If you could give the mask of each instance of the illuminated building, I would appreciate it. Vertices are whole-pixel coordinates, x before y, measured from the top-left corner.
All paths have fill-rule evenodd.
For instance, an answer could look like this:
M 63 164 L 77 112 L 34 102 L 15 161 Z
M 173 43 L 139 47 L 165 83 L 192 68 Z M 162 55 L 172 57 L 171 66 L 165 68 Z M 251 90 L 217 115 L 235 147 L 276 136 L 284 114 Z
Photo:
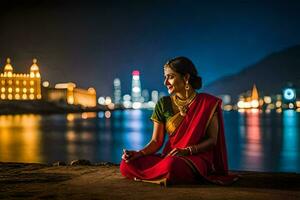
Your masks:
M 151 92 L 151 101 L 155 103 L 155 105 L 158 101 L 159 100 L 158 91 L 154 90 Z
M 41 77 L 37 63 L 37 59 L 33 59 L 33 63 L 31 67 L 30 68 L 30 73 L 27 74 L 23 73 L 14 73 L 13 71 L 13 67 L 11 64 L 11 60 L 7 57 L 7 62 L 5 66 L 4 67 L 4 73 L 1 73 L 0 78 L 0 83 L 1 87 L 0 92 L 0 96 L 1 100 L 33 100 L 40 99 L 42 98 L 41 91 Z
M 132 91 L 131 89 L 132 107 L 134 109 L 140 109 L 142 106 L 142 102 L 141 89 L 140 74 L 138 70 L 134 70 L 132 73 Z
M 65 103 L 75 105 L 80 105 L 84 107 L 95 107 L 96 105 L 96 92 L 94 88 L 90 88 L 86 90 L 84 89 L 76 88 L 76 84 L 70 82 L 68 83 L 60 83 L 55 85 L 55 88 L 43 88 L 45 89 L 45 93 L 44 98 L 48 101 L 54 102 Z
M 131 95 L 133 104 L 135 102 L 140 102 L 141 96 L 141 89 L 140 74 L 138 70 L 134 70 L 132 73 L 132 86 Z
M 252 90 L 251 89 L 250 95 L 247 95 L 250 93 L 248 91 L 246 95 L 241 95 L 237 104 L 238 108 L 241 109 L 259 108 L 263 103 L 263 102 L 264 101 L 259 99 L 259 95 L 258 90 L 255 84 L 254 83 Z
M 114 84 L 114 103 L 116 104 L 120 104 L 121 102 L 121 83 L 119 78 L 115 78 L 117 79 L 114 79 L 113 86 Z

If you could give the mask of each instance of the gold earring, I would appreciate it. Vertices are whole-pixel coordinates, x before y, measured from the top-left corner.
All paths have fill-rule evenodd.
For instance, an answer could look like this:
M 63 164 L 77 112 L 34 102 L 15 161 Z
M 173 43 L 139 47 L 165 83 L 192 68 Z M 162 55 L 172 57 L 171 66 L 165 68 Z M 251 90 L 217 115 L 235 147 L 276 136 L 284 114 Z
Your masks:
M 190 88 L 189 83 L 188 85 L 188 81 L 187 80 L 185 86 L 186 94 L 186 98 L 188 98 L 188 92 Z

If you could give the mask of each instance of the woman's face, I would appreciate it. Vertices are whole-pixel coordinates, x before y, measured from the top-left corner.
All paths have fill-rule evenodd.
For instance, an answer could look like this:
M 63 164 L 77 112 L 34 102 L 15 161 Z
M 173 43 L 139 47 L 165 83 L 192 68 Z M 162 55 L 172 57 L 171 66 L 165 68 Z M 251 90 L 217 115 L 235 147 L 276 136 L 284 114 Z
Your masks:
M 173 70 L 169 67 L 165 66 L 167 67 L 164 67 L 164 84 L 167 88 L 168 89 L 168 93 L 171 94 L 182 93 L 182 95 L 185 91 L 185 81 L 181 75 Z

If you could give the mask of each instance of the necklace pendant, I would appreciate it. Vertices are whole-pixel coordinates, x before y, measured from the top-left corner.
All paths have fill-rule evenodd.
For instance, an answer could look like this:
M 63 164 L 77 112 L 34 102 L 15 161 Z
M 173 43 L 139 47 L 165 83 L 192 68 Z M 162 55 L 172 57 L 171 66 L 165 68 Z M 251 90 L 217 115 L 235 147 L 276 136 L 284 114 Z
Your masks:
M 180 115 L 183 116 L 187 115 L 186 114 L 185 112 L 181 111 L 180 110 Z
M 180 107 L 179 111 L 180 109 L 180 114 L 181 116 L 185 116 L 187 111 L 187 108 L 185 107 Z

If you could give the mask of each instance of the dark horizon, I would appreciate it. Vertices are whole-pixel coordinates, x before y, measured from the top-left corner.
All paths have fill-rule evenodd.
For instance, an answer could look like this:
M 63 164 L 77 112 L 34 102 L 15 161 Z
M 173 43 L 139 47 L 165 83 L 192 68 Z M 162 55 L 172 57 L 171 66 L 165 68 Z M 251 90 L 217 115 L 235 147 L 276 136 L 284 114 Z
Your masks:
M 0 32 L 0 65 L 2 71 L 7 57 L 11 58 L 15 71 L 24 73 L 28 71 L 34 57 L 37 58 L 43 80 L 48 80 L 52 83 L 71 81 L 84 88 L 92 86 L 96 88 L 98 96 L 111 95 L 113 79 L 117 77 L 121 79 L 123 94 L 129 93 L 131 82 L 131 71 L 136 69 L 141 71 L 142 88 L 164 90 L 162 67 L 167 60 L 173 57 L 183 55 L 189 57 L 195 64 L 206 85 L 224 76 L 236 73 L 253 64 L 270 54 L 295 45 L 300 44 L 300 2 L 290 1 L 263 2 L 247 1 L 231 1 L 226 3 L 218 1 L 209 2 L 187 1 L 148 1 L 144 2 L 134 1 L 116 1 L 101 3 L 94 1 L 83 2 L 59 1 L 37 1 L 4 1 L 1 6 L 3 10 L 0 14 L 0 24 L 2 28 Z

